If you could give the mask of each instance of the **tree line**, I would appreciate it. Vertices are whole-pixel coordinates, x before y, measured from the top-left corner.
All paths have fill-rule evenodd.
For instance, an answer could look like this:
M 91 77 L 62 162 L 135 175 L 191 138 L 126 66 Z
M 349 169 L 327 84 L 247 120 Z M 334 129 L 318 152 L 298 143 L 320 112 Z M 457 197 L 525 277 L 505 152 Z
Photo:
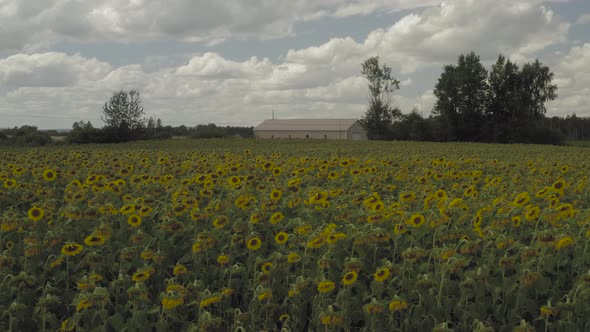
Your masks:
M 557 98 L 557 86 L 552 84 L 553 74 L 548 67 L 536 60 L 520 67 L 501 54 L 489 71 L 481 64 L 479 56 L 472 52 L 458 56 L 457 64 L 445 65 L 434 89 L 436 100 L 432 114 L 426 119 L 415 109 L 408 114 L 404 114 L 397 108 L 391 106 L 392 96 L 399 87 L 399 81 L 392 76 L 390 68 L 384 64 L 379 65 L 379 57 L 372 57 L 363 62 L 361 72 L 369 82 L 369 103 L 367 111 L 361 121 L 367 130 L 369 139 L 391 140 L 446 141 L 561 144 L 567 139 L 590 139 L 589 124 L 590 118 L 579 118 L 574 115 L 566 118 L 546 118 L 546 103 Z

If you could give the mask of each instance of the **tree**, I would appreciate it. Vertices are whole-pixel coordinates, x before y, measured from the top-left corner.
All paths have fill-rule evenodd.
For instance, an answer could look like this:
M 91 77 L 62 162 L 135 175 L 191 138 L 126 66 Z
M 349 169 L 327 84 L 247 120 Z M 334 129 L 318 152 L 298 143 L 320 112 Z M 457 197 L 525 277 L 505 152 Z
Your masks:
M 434 108 L 434 114 L 440 116 L 447 122 L 450 132 L 451 139 L 465 141 L 478 141 L 484 139 L 485 112 L 487 108 L 489 89 L 487 81 L 487 72 L 481 63 L 479 56 L 472 52 L 466 55 L 459 55 L 457 66 L 451 65 L 445 66 L 434 90 L 434 94 L 437 98 Z
M 522 99 L 522 110 L 524 117 L 532 119 L 538 119 L 544 116 L 546 112 L 545 103 L 554 99 L 557 98 L 557 86 L 552 84 L 551 83 L 554 75 L 547 66 L 543 66 L 537 58 L 534 62 L 525 64 L 522 69 L 520 74 L 521 78 L 523 98 Z
M 518 66 L 506 59 L 503 55 L 499 55 L 498 59 L 492 67 L 489 77 L 490 91 L 490 99 L 487 114 L 491 124 L 493 141 L 502 142 L 530 142 L 534 136 L 541 136 L 535 128 L 546 112 L 545 103 L 556 98 L 557 87 L 551 84 L 553 76 L 548 67 L 544 66 L 537 60 L 533 63 L 526 63 L 520 71 Z
M 114 93 L 108 102 L 103 105 L 103 115 L 102 119 L 106 124 L 106 126 L 113 129 L 128 130 L 133 132 L 144 127 L 145 122 L 143 109 L 139 92 L 135 90 L 131 90 L 128 92 L 121 90 Z
M 380 66 L 378 57 L 371 57 L 363 62 L 361 73 L 366 77 L 369 82 L 369 106 L 367 111 L 361 122 L 367 130 L 367 135 L 369 139 L 385 139 L 395 119 L 401 117 L 401 111 L 396 108 L 392 108 L 390 104 L 395 90 L 399 90 L 399 81 L 394 78 L 391 73 L 391 68 L 384 64 Z

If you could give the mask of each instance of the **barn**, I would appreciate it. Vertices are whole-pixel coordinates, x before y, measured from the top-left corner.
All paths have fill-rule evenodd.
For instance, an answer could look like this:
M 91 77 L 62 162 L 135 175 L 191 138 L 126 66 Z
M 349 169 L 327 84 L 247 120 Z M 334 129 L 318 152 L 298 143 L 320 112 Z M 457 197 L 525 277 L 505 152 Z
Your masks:
M 255 137 L 260 138 L 299 138 L 322 139 L 362 140 L 367 140 L 367 134 L 366 130 L 357 119 L 266 119 L 254 129 Z

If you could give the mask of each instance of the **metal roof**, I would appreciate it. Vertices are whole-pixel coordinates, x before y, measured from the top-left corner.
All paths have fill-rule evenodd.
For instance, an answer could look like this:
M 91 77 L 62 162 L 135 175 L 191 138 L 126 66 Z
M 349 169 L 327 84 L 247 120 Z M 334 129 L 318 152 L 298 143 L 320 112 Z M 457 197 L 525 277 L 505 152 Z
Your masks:
M 265 120 L 255 128 L 255 131 L 346 131 L 359 120 L 355 119 L 268 119 Z

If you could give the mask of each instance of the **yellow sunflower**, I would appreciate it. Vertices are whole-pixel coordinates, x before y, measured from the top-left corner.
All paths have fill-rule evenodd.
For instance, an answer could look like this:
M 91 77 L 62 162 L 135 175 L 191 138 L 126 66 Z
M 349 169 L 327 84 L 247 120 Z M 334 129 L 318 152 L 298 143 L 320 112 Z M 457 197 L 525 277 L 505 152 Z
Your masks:
M 57 173 L 54 170 L 50 169 L 45 169 L 43 173 L 43 179 L 47 181 L 55 181 L 57 177 Z
M 277 244 L 281 245 L 285 244 L 288 240 L 288 234 L 282 231 L 278 233 L 277 233 L 275 237 L 275 240 Z
M 335 288 L 335 283 L 331 281 L 323 281 L 318 284 L 317 288 L 320 293 L 327 293 L 333 291 Z
M 40 207 L 34 206 L 28 210 L 28 214 L 27 214 L 29 219 L 36 222 L 42 219 L 44 215 L 44 210 Z
M 358 278 L 358 273 L 354 271 L 350 271 L 345 274 L 342 280 L 342 283 L 345 285 L 350 285 L 354 283 Z
M 256 251 L 257 250 L 262 246 L 262 242 L 260 238 L 256 237 L 255 237 L 248 239 L 246 244 L 248 249 L 252 251 Z
M 421 214 L 414 214 L 405 222 L 408 224 L 414 227 L 414 228 L 418 228 L 422 226 L 425 222 L 425 217 Z
M 390 269 L 388 268 L 380 268 L 375 272 L 374 277 L 375 281 L 378 282 L 383 282 L 389 278 L 390 274 Z
M 105 238 L 101 235 L 97 233 L 94 233 L 88 236 L 84 239 L 84 243 L 88 246 L 99 246 L 105 243 Z
M 128 217 L 127 221 L 129 225 L 133 227 L 137 227 L 140 226 L 142 221 L 141 216 L 140 216 L 136 214 L 132 214 Z
M 61 250 L 61 253 L 67 256 L 75 256 L 79 254 L 83 249 L 84 248 L 81 244 L 73 243 L 72 242 L 64 245 Z

